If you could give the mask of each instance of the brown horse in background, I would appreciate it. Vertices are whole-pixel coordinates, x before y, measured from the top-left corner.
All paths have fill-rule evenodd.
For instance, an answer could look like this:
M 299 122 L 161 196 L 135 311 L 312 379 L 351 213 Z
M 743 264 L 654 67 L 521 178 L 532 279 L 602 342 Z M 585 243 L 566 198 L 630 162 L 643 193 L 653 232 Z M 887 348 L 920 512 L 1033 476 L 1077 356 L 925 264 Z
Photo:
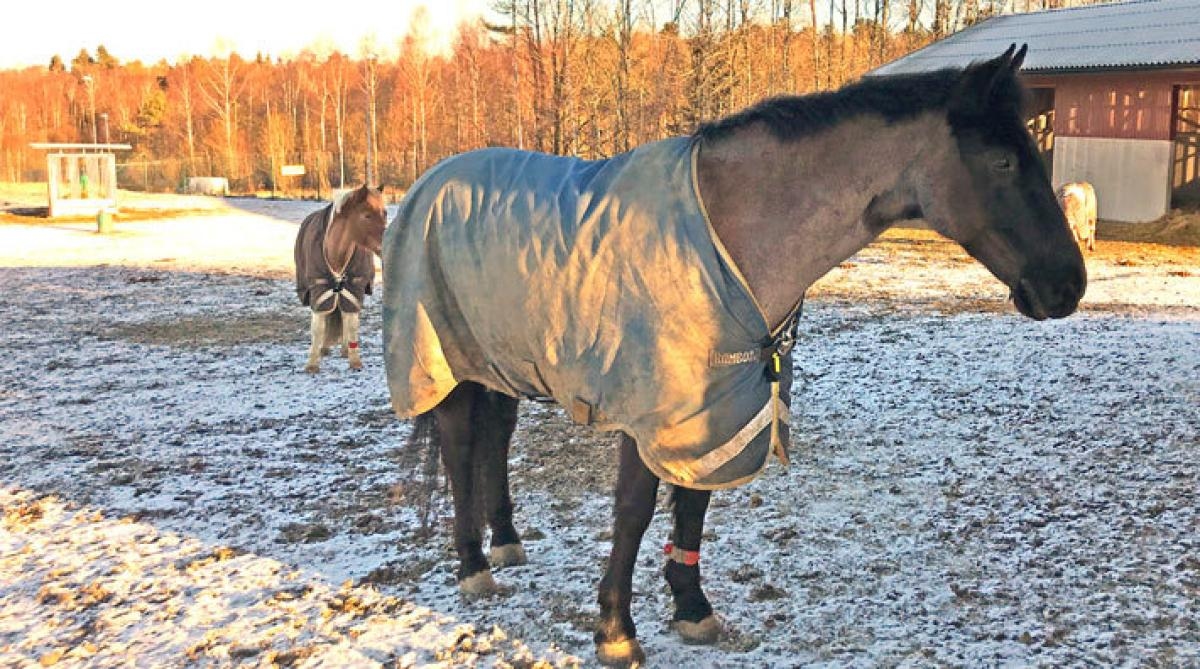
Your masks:
M 382 186 L 374 190 L 365 184 L 360 188 L 346 192 L 329 205 L 307 216 L 301 224 L 295 244 L 296 290 L 301 303 L 311 308 L 311 343 L 305 372 L 318 373 L 320 357 L 340 342 L 351 369 L 360 370 L 362 366 L 358 345 L 359 315 L 366 295 L 372 294 L 374 274 L 374 256 L 380 254 L 386 218 Z

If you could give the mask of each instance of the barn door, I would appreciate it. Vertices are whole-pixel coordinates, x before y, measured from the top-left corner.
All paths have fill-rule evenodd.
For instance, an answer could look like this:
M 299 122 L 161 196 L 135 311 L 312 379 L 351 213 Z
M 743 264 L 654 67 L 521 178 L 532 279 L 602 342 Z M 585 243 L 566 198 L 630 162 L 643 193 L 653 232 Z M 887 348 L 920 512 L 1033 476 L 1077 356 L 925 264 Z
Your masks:
M 1200 85 L 1175 86 L 1174 148 L 1172 171 L 1172 207 L 1200 205 Z

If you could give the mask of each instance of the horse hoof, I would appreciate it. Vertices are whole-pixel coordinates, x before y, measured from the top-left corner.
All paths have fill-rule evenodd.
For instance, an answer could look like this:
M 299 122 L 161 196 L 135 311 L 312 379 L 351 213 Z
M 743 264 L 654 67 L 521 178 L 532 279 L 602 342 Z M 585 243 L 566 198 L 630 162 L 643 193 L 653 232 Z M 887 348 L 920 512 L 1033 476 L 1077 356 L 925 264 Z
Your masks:
M 304 371 L 309 374 L 315 374 L 319 372 L 319 365 L 315 364 L 309 364 L 305 366 Z
M 329 347 L 321 347 L 320 352 L 321 356 L 326 356 L 330 355 L 332 349 Z
M 460 591 L 465 595 L 474 596 L 481 596 L 494 594 L 499 592 L 499 587 L 489 570 L 485 570 L 476 573 L 459 582 Z
M 360 360 L 349 364 L 349 369 L 356 371 L 360 371 L 364 368 Z
M 646 657 L 637 639 L 623 639 L 623 640 L 598 643 L 596 651 L 597 658 L 601 664 L 607 667 L 635 667 L 645 664 Z
M 491 547 L 489 555 L 489 562 L 494 566 L 500 567 L 511 566 L 515 566 L 527 564 L 527 555 L 522 545 L 518 543 L 499 546 L 495 546 Z
M 711 615 L 698 622 L 679 620 L 671 622 L 671 626 L 680 636 L 685 644 L 698 645 L 709 645 L 714 643 L 718 640 L 721 630 L 720 624 L 715 616 Z

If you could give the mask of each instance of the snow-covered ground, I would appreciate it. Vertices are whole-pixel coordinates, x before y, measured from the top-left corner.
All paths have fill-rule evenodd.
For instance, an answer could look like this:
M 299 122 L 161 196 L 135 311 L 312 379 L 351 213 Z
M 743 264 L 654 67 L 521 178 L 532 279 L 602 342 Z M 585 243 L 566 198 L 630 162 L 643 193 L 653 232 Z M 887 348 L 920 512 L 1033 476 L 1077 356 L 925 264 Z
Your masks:
M 365 371 L 356 374 L 332 357 L 316 377 L 303 374 L 307 320 L 288 279 L 294 226 L 315 203 L 246 200 L 204 216 L 121 224 L 114 237 L 98 237 L 84 224 L 0 227 L 0 313 L 5 323 L 0 353 L 0 666 L 72 665 L 501 666 L 591 665 L 595 589 L 607 551 L 614 465 L 610 438 L 572 425 L 556 407 L 525 403 L 513 453 L 513 487 L 531 564 L 497 571 L 505 596 L 464 601 L 456 590 L 446 494 L 437 492 L 433 533 L 421 529 L 422 456 L 402 448 L 409 426 L 390 415 L 378 344 L 379 302 L 370 301 L 363 328 Z M 707 591 L 727 629 L 718 647 L 685 647 L 667 629 L 671 602 L 659 573 L 670 514 L 656 513 L 635 576 L 634 616 L 652 667 L 1199 665 L 1200 650 L 1200 253 L 1110 243 L 1088 261 L 1092 282 L 1082 311 L 1063 321 L 1036 323 L 1017 316 L 987 272 L 926 232 L 905 230 L 867 249 L 819 283 L 805 307 L 793 403 L 794 463 L 714 498 L 702 560 Z

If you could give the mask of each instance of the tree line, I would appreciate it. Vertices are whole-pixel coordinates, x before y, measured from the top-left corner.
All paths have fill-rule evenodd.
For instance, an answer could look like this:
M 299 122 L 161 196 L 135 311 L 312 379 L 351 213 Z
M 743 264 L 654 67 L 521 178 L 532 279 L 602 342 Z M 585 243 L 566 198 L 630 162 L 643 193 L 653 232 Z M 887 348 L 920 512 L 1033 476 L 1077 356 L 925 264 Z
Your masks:
M 29 147 L 30 142 L 110 142 L 131 144 L 133 151 L 121 154 L 123 188 L 179 190 L 190 176 L 224 176 L 236 193 L 286 186 L 322 191 L 367 181 L 403 187 L 444 156 L 479 147 L 500 145 L 593 158 L 608 156 L 663 137 L 689 133 L 701 122 L 727 114 L 767 96 L 833 89 L 884 63 L 992 15 L 1046 8 L 1059 0 L 497 0 L 489 19 L 461 25 L 447 50 L 428 49 L 428 20 L 418 10 L 406 35 L 389 55 L 366 39 L 356 54 L 310 49 L 288 59 L 232 54 L 155 63 L 124 62 L 103 46 L 79 52 L 68 64 L 56 55 L 47 66 L 0 72 L 0 181 L 44 180 L 44 154 Z M 303 177 L 279 177 L 281 166 L 305 165 Z

